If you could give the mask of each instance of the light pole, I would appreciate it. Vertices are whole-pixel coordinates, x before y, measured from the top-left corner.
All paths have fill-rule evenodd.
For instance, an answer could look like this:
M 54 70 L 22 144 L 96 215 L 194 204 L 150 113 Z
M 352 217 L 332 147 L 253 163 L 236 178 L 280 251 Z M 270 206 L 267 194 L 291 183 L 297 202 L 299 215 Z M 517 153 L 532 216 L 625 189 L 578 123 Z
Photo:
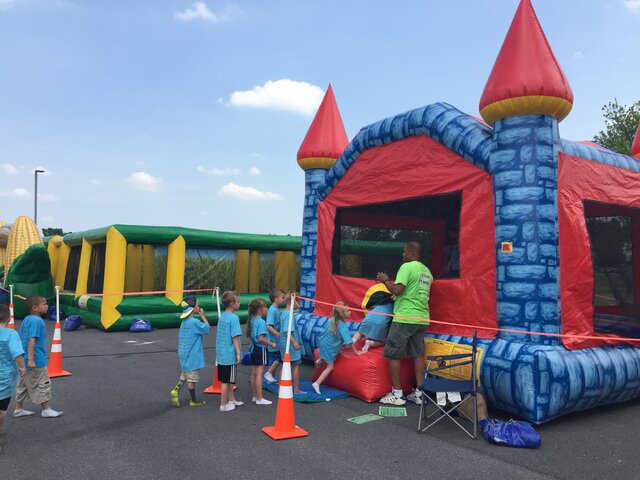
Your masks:
M 34 191 L 34 222 L 37 227 L 37 206 L 38 184 L 38 173 L 45 173 L 45 171 L 41 169 L 35 169 L 34 172 L 34 182 L 35 186 Z

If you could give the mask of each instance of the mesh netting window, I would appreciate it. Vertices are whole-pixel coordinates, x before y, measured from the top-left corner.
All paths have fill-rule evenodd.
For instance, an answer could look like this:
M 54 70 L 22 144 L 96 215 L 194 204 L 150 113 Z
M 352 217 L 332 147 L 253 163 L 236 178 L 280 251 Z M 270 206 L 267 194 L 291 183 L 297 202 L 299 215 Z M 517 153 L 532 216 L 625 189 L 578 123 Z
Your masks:
M 627 335 L 640 327 L 640 312 L 636 301 L 634 275 L 634 226 L 640 219 L 640 210 L 631 208 L 594 202 L 584 202 L 586 222 L 591 248 L 593 264 L 594 288 L 593 302 L 595 309 L 594 330 L 598 332 Z
M 166 245 L 156 245 L 154 248 L 154 258 L 153 262 L 154 276 L 154 282 L 153 291 L 164 291 L 166 286 L 166 281 L 167 259 L 168 249 Z M 143 269 L 144 267 L 144 258 L 143 260 Z
M 234 289 L 235 279 L 235 250 L 218 249 L 210 248 L 186 248 L 186 254 L 185 277 L 185 289 L 204 289 L 220 287 L 221 291 L 230 290 Z
M 105 262 L 106 244 L 97 244 L 92 245 L 87 284 L 87 292 L 90 293 L 99 294 L 103 293 Z
M 336 209 L 336 225 L 332 249 L 333 274 L 346 276 L 375 279 L 377 272 L 386 272 L 393 276 L 402 263 L 402 254 L 404 243 L 417 240 L 422 246 L 423 250 L 421 261 L 430 268 L 435 275 L 444 274 L 450 278 L 459 276 L 459 222 L 461 203 L 461 192 L 449 194 L 415 198 L 408 200 Z
M 77 283 L 79 265 L 80 261 L 81 250 L 81 246 L 73 246 L 70 250 L 65 277 L 64 288 L 66 290 L 70 290 L 75 292 Z

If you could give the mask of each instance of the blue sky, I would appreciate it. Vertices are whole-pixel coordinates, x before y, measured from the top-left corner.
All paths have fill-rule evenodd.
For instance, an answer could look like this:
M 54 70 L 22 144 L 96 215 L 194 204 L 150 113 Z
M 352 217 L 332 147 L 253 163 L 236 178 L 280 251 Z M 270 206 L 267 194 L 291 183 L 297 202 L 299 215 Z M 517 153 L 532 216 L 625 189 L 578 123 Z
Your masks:
M 332 83 L 349 139 L 363 126 L 392 115 L 440 100 L 477 116 L 479 99 L 519 0 L 326 1 L 270 1 L 114 0 L 0 0 L 0 219 L 11 223 L 18 215 L 33 215 L 33 169 L 42 168 L 48 172 L 39 177 L 38 226 L 61 227 L 66 231 L 77 231 L 116 223 L 183 226 L 215 230 L 300 235 L 305 176 L 296 163 L 296 154 L 327 84 Z M 576 140 L 591 139 L 604 125 L 600 108 L 614 97 L 627 106 L 640 98 L 640 0 L 532 0 L 539 19 L 574 91 L 574 109 L 560 127 L 562 137 Z

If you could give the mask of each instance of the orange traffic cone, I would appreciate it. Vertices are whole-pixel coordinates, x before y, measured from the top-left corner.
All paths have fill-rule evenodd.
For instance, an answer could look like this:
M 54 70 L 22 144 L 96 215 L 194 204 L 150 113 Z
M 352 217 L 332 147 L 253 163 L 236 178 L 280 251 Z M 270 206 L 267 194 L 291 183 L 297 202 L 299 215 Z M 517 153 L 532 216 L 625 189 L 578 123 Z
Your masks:
M 212 383 L 209 387 L 205 389 L 203 393 L 210 394 L 221 394 L 221 382 L 219 381 L 217 372 L 218 368 L 217 361 L 214 365 L 214 370 Z M 233 389 L 235 391 L 237 387 L 234 384 Z
M 9 306 L 10 315 L 10 319 L 8 324 L 7 327 L 8 328 L 15 330 L 14 313 L 14 309 L 13 302 L 11 302 Z
M 48 374 L 50 378 L 53 378 L 73 375 L 69 372 L 64 370 L 63 367 L 62 346 L 60 324 L 59 320 L 56 321 L 49 362 L 48 369 Z
M 284 362 L 282 368 L 279 389 L 275 426 L 264 427 L 262 430 L 274 440 L 280 440 L 307 436 L 308 432 L 295 425 L 294 410 L 293 389 L 291 371 L 290 357 L 289 353 L 285 353 Z

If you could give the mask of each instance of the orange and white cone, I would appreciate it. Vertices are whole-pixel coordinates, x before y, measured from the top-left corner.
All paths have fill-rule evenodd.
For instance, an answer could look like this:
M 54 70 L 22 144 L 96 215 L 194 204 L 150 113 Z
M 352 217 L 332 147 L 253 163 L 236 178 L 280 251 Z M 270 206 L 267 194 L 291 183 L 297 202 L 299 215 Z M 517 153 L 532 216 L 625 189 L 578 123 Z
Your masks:
M 7 328 L 15 330 L 14 310 L 13 302 L 11 301 L 9 305 L 10 318 L 8 323 Z
M 60 323 L 58 319 L 56 321 L 48 368 L 48 374 L 50 378 L 53 378 L 67 376 L 71 376 L 71 373 L 63 369 L 62 347 Z
M 203 393 L 210 394 L 221 394 L 221 383 L 218 378 L 218 373 L 217 375 L 218 368 L 217 361 L 214 365 L 214 370 L 212 383 L 209 387 L 205 389 Z M 234 392 L 236 390 L 236 386 L 234 384 L 233 388 Z
M 280 440 L 308 436 L 308 432 L 294 424 L 295 423 L 293 391 L 290 357 L 290 353 L 285 353 L 281 374 L 275 424 L 274 426 L 264 427 L 262 430 L 274 440 Z

